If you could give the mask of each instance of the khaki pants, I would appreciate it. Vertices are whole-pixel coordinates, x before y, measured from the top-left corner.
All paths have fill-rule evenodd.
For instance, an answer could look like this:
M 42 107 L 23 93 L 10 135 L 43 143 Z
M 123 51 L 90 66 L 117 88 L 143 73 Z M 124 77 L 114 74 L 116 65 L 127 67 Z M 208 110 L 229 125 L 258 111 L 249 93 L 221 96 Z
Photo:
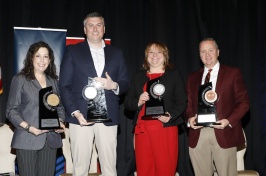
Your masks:
M 212 176 L 214 171 L 214 163 L 217 170 L 219 176 L 236 176 L 237 174 L 237 168 L 236 151 L 237 153 L 236 147 L 229 148 L 225 149 L 221 148 L 217 142 L 215 134 L 213 128 L 206 127 L 206 128 L 201 129 L 201 131 L 198 143 L 196 147 L 194 148 L 189 148 L 189 152 L 194 171 L 196 176 Z
M 93 141 L 95 140 L 96 147 L 97 149 L 101 167 L 101 171 L 103 176 L 117 176 L 116 167 L 116 163 L 117 131 L 117 125 L 113 126 L 106 126 L 101 123 L 97 123 L 91 126 L 85 126 L 81 127 L 80 125 L 70 124 L 69 127 L 70 137 L 71 151 L 73 159 L 73 176 L 88 176 L 89 164 L 91 159 L 91 155 L 93 147 Z

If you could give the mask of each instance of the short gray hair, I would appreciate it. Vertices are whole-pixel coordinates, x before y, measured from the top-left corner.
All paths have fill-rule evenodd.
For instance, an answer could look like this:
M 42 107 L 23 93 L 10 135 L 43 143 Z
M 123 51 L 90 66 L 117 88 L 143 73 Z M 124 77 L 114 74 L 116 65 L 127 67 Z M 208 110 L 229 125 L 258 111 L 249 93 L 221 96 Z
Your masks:
M 83 23 L 84 27 L 86 24 L 86 22 L 88 18 L 98 17 L 102 19 L 103 23 L 103 27 L 105 24 L 104 19 L 102 15 L 98 12 L 94 12 L 90 13 L 84 18 Z
M 199 44 L 199 48 L 201 44 L 201 43 L 207 41 L 213 41 L 217 49 L 219 49 L 218 46 L 217 42 L 212 38 L 206 38 L 202 40 L 201 41 Z

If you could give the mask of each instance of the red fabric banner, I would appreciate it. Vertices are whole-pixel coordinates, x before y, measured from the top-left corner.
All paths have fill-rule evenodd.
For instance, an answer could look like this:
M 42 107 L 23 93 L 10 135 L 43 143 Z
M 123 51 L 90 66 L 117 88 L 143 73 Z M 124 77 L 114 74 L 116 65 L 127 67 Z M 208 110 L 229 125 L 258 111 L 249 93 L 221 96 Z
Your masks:
M 75 44 L 79 43 L 84 41 L 86 39 L 79 37 L 66 37 L 66 45 Z M 106 44 L 110 45 L 111 43 L 111 39 L 104 39 L 105 43 Z

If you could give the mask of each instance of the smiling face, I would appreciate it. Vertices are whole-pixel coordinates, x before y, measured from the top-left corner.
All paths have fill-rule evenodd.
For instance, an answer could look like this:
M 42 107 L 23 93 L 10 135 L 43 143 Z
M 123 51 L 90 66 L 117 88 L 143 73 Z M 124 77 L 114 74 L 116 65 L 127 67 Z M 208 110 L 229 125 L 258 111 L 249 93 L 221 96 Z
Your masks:
M 34 73 L 44 73 L 44 72 L 47 68 L 49 65 L 50 61 L 48 49 L 44 47 L 40 47 L 38 51 L 35 53 L 33 57 L 33 61 Z
M 154 45 L 153 45 L 149 48 L 148 52 L 148 55 L 147 60 L 149 64 L 151 70 L 152 69 L 164 69 L 164 66 L 165 58 L 162 51 L 159 47 L 157 47 Z
M 101 44 L 103 36 L 104 36 L 105 30 L 104 22 L 102 18 L 100 17 L 88 17 L 85 23 L 84 24 L 84 32 L 86 35 L 89 42 L 96 44 Z
M 210 40 L 206 40 L 201 42 L 199 47 L 200 57 L 203 63 L 206 67 L 210 69 L 214 67 L 218 61 L 219 51 L 218 47 L 215 43 L 214 41 Z

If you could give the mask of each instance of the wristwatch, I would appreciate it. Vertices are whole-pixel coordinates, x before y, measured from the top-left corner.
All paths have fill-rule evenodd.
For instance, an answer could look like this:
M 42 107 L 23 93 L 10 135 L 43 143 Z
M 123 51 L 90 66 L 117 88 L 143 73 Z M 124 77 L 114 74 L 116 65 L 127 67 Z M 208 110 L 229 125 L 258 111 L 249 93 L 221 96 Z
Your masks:
M 30 128 L 31 126 L 31 125 L 28 124 L 25 128 L 25 129 L 28 133 Z

